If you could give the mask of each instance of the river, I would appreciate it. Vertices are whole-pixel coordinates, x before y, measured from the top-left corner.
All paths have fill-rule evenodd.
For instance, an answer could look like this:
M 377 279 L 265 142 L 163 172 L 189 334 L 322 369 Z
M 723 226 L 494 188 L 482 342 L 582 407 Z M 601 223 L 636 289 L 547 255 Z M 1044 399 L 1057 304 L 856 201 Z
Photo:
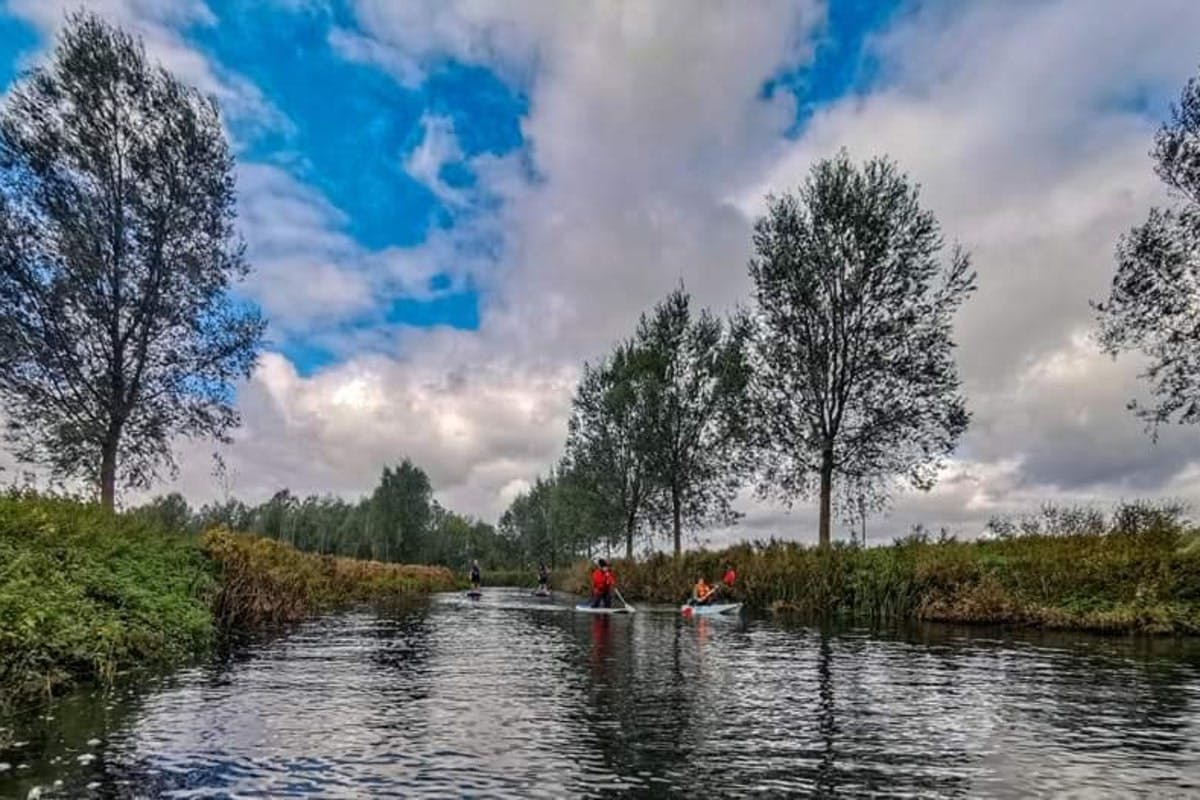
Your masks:
M 386 613 L 362 611 L 328 616 L 273 636 L 241 643 L 218 659 L 109 692 L 81 691 L 15 723 L 17 745 L 0 752 L 0 797 L 89 797 L 368 797 L 799 796 L 854 797 L 1200 796 L 1200 643 L 916 626 L 883 631 L 844 626 L 784 625 L 768 620 L 682 619 L 670 609 L 641 609 L 633 616 L 606 618 L 572 613 L 569 599 L 540 601 L 522 591 L 490 589 L 480 601 L 445 594 Z

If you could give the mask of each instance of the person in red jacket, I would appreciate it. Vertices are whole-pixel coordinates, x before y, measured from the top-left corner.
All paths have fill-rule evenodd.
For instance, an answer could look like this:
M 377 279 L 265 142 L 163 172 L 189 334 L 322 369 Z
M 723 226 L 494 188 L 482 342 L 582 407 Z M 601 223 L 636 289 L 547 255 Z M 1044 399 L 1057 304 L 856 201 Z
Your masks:
M 726 597 L 732 599 L 734 584 L 736 580 L 736 572 L 732 564 L 727 561 L 726 570 L 722 578 L 721 587 L 722 594 Z
M 727 562 L 726 566 L 726 570 L 722 579 L 722 583 L 727 590 L 732 589 L 736 578 L 736 572 L 732 564 Z
M 612 591 L 615 586 L 615 577 L 605 559 L 599 559 L 591 577 L 592 591 L 591 607 L 596 608 L 600 607 L 611 608 L 611 601 Z

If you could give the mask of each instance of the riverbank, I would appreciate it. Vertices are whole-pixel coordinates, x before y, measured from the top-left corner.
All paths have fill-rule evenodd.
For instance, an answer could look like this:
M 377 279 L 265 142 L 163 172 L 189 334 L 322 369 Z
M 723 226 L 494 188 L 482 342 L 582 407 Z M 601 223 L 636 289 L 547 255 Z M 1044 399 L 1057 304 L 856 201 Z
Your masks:
M 216 530 L 199 537 L 183 535 L 129 515 L 111 514 L 94 505 L 64 499 L 12 494 L 0 497 L 0 708 L 37 700 L 80 681 L 108 681 L 126 669 L 179 663 L 208 652 L 224 629 L 241 629 L 290 622 L 339 605 L 380 601 L 404 595 L 447 590 L 456 586 L 453 574 L 442 568 L 386 564 L 302 553 L 283 543 Z
M 1158 634 L 1200 634 L 1200 534 L 1181 522 L 1151 514 L 1133 524 L 1116 524 L 1101 532 L 1060 535 L 1018 535 L 984 541 L 941 541 L 910 537 L 889 546 L 864 548 L 837 545 L 826 550 L 780 542 L 737 546 L 721 551 L 692 551 L 675 558 L 660 554 L 645 560 L 614 562 L 620 590 L 630 602 L 680 603 L 687 598 L 698 575 L 718 581 L 728 561 L 738 569 L 737 599 L 758 610 L 809 615 L 838 615 L 867 620 L 903 619 L 1085 631 Z M 588 566 L 582 562 L 558 578 L 561 588 L 587 594 Z

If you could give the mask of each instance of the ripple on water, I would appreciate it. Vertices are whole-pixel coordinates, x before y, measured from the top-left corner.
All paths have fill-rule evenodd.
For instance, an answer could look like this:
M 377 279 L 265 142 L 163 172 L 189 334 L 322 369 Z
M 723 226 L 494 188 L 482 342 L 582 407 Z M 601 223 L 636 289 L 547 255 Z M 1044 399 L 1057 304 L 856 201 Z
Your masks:
M 353 612 L 313 621 L 282 636 L 245 644 L 220 663 L 177 673 L 158 685 L 107 697 L 67 699 L 0 761 L 32 764 L 28 776 L 0 773 L 0 796 L 45 786 L 43 796 L 282 797 L 439 796 L 546 797 L 628 795 L 871 795 L 931 797 L 1052 795 L 1186 794 L 1200 782 L 1196 713 L 1200 684 L 1196 646 L 1184 644 L 1151 652 L 1129 641 L 1043 636 L 1007 637 L 930 626 L 889 632 L 800 628 L 725 620 L 681 621 L 673 611 L 607 619 L 574 614 L 563 604 L 532 602 L 520 593 L 490 590 L 477 602 L 451 595 L 389 617 Z M 89 764 L 76 761 L 84 752 L 98 756 Z

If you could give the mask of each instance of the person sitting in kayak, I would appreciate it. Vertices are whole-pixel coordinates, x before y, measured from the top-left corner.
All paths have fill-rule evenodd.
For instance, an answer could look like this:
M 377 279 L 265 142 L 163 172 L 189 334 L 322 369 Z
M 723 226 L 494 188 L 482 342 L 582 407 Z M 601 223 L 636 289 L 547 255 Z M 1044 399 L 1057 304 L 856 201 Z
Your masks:
M 720 588 L 723 594 L 729 598 L 733 598 L 733 590 L 736 579 L 736 572 L 732 563 L 726 562 L 726 569 L 721 582 Z
M 592 595 L 591 608 L 612 608 L 611 598 L 612 591 L 615 586 L 615 577 L 605 559 L 599 559 L 591 577 L 592 589 Z
M 473 590 L 479 590 L 481 586 L 481 572 L 479 564 L 477 560 L 473 560 L 472 563 L 470 573 L 470 581 Z
M 707 583 L 702 575 L 697 577 L 697 580 L 690 605 L 706 605 L 711 601 L 717 587 L 710 587 Z
M 540 592 L 549 592 L 549 573 L 546 565 L 543 561 L 539 566 L 538 577 L 538 585 L 537 590 Z

